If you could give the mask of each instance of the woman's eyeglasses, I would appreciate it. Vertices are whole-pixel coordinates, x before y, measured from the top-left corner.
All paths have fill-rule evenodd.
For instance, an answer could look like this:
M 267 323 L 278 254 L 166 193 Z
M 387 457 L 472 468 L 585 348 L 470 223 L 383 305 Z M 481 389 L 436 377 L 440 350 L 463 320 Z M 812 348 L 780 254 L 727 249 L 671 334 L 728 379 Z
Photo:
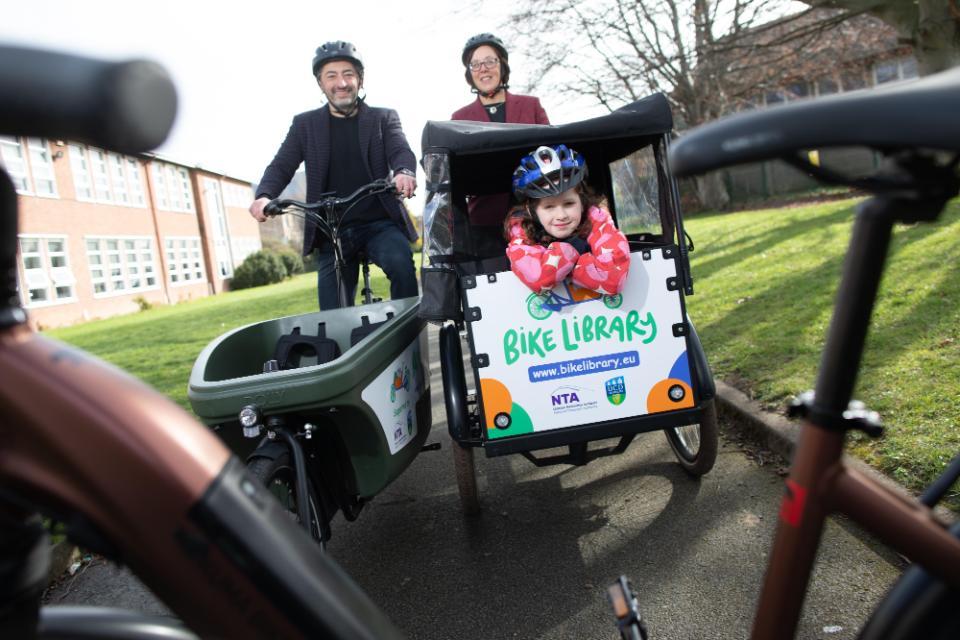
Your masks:
M 499 59 L 494 57 L 490 57 L 485 59 L 477 61 L 471 61 L 468 65 L 471 71 L 477 72 L 482 68 L 490 70 L 496 67 L 499 63 Z

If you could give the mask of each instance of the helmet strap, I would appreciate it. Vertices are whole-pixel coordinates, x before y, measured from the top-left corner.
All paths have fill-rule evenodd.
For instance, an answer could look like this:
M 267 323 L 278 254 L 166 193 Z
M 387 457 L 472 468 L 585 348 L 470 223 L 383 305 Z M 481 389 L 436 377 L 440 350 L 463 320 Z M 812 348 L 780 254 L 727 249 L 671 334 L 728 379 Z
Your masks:
M 501 83 L 493 90 L 489 92 L 482 92 L 474 85 L 472 85 L 471 92 L 487 98 L 491 98 L 493 97 L 502 90 L 508 89 L 508 85 Z

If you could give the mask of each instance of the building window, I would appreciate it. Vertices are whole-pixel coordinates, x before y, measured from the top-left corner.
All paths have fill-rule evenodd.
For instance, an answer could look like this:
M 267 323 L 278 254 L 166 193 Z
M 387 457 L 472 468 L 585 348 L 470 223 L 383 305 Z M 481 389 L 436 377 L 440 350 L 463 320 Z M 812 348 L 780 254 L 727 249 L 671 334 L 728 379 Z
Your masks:
M 169 282 L 174 285 L 190 284 L 205 281 L 200 238 L 196 237 L 174 238 L 165 238 L 167 262 L 169 278 Z
M 144 207 L 146 203 L 144 190 L 140 170 L 140 166 L 138 162 L 132 158 L 125 158 L 127 170 L 127 176 L 131 200 L 137 206 Z
M 876 85 L 914 78 L 917 77 L 917 64 L 915 58 L 909 56 L 909 58 L 886 60 L 877 64 L 874 68 L 874 77 Z
M 152 167 L 156 189 L 157 207 L 165 210 L 191 213 L 195 213 L 195 209 L 189 173 L 185 168 L 154 160 Z
M 253 197 L 252 189 L 248 186 L 224 181 L 223 186 L 224 198 L 226 206 L 246 209 L 249 207 L 254 198 Z
M 57 192 L 52 159 L 47 141 L 39 138 L 28 138 L 29 158 L 35 193 L 40 196 L 57 197 Z
M 18 193 L 48 197 L 57 197 L 57 192 L 52 159 L 46 139 L 32 138 L 23 139 L 9 136 L 0 136 L 0 166 L 4 167 L 11 178 Z
M 94 189 L 97 201 L 111 203 L 115 200 L 110 187 L 110 178 L 107 163 L 107 157 L 106 152 L 100 149 L 90 148 L 90 155 L 94 181 Z
M 841 74 L 841 86 L 843 91 L 850 91 L 862 89 L 866 87 L 866 82 L 861 72 L 858 71 L 854 72 L 848 72 Z
M 102 296 L 121 294 L 156 288 L 157 282 L 153 244 L 151 238 L 133 237 L 121 237 L 95 238 L 87 237 L 86 242 L 88 264 L 95 295 Z
M 141 207 L 145 207 L 145 197 L 139 170 L 139 164 L 136 159 L 80 144 L 70 143 L 69 148 L 76 195 L 78 200 L 99 202 Z
M 70 163 L 73 176 L 76 198 L 79 200 L 93 201 L 94 197 L 92 183 L 87 154 L 85 148 L 79 145 L 71 143 L 68 146 L 70 157 Z
M 110 165 L 111 179 L 113 187 L 113 194 L 116 200 L 120 204 L 128 204 L 129 200 L 124 160 L 117 153 L 109 153 L 108 156 Z
M 20 290 L 24 307 L 33 307 L 75 301 L 75 277 L 70 267 L 65 236 L 19 236 L 22 275 Z
M 817 91 L 817 95 L 823 96 L 833 94 L 839 92 L 839 86 L 835 78 L 826 75 L 825 77 L 819 78 L 816 83 Z

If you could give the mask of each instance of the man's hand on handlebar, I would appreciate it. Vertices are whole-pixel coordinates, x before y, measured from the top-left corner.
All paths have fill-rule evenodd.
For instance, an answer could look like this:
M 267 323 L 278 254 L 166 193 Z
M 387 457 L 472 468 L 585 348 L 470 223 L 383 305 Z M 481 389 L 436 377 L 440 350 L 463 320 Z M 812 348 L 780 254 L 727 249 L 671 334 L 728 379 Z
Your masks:
M 263 222 L 267 220 L 267 217 L 264 212 L 264 208 L 271 200 L 265 197 L 257 198 L 250 206 L 249 209 L 251 216 L 259 222 Z
M 393 182 L 399 195 L 406 198 L 411 198 L 414 194 L 417 185 L 415 176 L 412 176 L 405 173 L 397 173 L 393 178 Z

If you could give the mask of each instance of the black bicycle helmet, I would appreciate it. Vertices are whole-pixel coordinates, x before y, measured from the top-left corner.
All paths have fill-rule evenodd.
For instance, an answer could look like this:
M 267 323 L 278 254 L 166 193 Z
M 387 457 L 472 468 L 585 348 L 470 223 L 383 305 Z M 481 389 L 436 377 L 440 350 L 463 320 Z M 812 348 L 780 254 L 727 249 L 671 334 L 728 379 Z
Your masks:
M 353 44 L 345 41 L 332 41 L 324 44 L 317 48 L 313 59 L 312 68 L 314 77 L 316 77 L 320 69 L 325 63 L 337 60 L 346 60 L 354 64 L 357 69 L 358 74 L 362 77 L 363 73 L 363 64 L 361 56 Z
M 475 49 L 483 45 L 488 45 L 492 47 L 497 51 L 500 62 L 501 76 L 500 80 L 501 88 L 507 89 L 510 71 L 508 61 L 508 53 L 504 44 L 501 39 L 490 33 L 480 33 L 469 38 L 464 46 L 461 57 L 463 65 L 465 66 L 465 78 L 468 84 L 475 89 L 469 65 L 470 59 Z

